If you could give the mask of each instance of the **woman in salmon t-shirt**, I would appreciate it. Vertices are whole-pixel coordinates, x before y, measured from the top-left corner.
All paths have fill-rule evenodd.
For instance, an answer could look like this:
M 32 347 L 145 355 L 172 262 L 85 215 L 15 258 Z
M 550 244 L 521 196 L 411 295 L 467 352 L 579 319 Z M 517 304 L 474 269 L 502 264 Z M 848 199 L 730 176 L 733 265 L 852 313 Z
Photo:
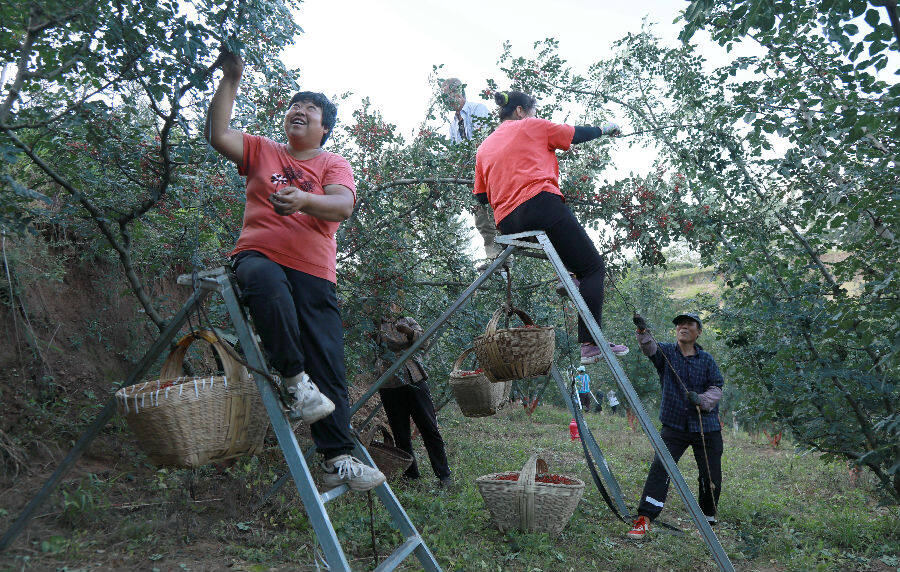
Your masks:
M 385 482 L 384 474 L 349 454 L 355 449 L 350 433 L 350 411 L 345 375 L 342 322 L 336 295 L 336 229 L 353 211 L 356 196 L 352 167 L 342 156 L 322 150 L 336 122 L 337 107 L 322 93 L 304 91 L 293 95 L 283 121 L 286 144 L 230 129 L 230 121 L 243 66 L 241 58 L 223 51 L 217 63 L 224 73 L 207 112 L 207 139 L 216 150 L 237 165 L 239 174 L 246 177 L 246 200 L 242 231 L 232 255 L 234 270 L 242 292 L 242 300 L 249 310 L 271 365 L 281 374 L 291 415 L 308 424 L 316 447 L 323 458 L 324 483 L 332 488 L 346 483 L 352 490 L 370 490 Z
M 583 228 L 566 205 L 559 187 L 559 168 L 555 150 L 566 150 L 572 145 L 592 140 L 603 135 L 616 135 L 620 131 L 615 123 L 605 122 L 600 127 L 574 126 L 554 123 L 535 117 L 535 98 L 522 92 L 510 91 L 495 93 L 495 101 L 498 105 L 501 124 L 482 144 L 477 150 L 474 194 L 484 204 L 490 204 L 494 211 L 497 228 L 504 234 L 538 230 L 545 231 L 567 269 L 576 275 L 581 293 L 597 323 L 601 324 L 604 290 L 605 262 Z M 579 340 L 581 344 L 581 364 L 597 363 L 601 355 L 583 321 L 579 317 Z M 627 346 L 609 343 L 614 355 L 625 355 L 628 351 Z

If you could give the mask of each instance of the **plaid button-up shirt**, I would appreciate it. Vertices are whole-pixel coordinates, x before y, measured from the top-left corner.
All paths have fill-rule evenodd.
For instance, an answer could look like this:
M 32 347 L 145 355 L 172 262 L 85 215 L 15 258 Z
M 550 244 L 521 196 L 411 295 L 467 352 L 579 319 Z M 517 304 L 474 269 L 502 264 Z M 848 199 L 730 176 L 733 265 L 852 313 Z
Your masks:
M 688 400 L 684 390 L 672 370 L 674 369 L 689 391 L 694 391 L 701 395 L 713 386 L 722 387 L 723 378 L 715 361 L 711 355 L 695 344 L 696 354 L 691 356 L 684 356 L 676 343 L 658 343 L 656 352 L 648 356 L 659 373 L 662 390 L 662 397 L 660 407 L 660 419 L 663 424 L 677 430 L 692 432 L 700 432 L 700 421 L 697 414 L 697 409 Z M 703 432 L 720 431 L 721 427 L 718 416 L 718 402 L 712 410 L 701 412 Z M 642 348 L 646 345 L 639 334 Z

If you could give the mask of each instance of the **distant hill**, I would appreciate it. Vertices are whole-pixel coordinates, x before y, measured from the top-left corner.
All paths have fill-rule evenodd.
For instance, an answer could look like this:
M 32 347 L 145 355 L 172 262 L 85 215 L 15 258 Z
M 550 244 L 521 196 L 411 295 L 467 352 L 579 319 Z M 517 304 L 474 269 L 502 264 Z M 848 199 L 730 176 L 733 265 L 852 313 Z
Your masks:
M 701 293 L 706 293 L 715 295 L 722 284 L 721 280 L 717 277 L 713 267 L 705 267 L 683 266 L 662 271 L 660 276 L 668 288 L 672 289 L 672 297 L 676 299 L 685 299 L 694 297 Z

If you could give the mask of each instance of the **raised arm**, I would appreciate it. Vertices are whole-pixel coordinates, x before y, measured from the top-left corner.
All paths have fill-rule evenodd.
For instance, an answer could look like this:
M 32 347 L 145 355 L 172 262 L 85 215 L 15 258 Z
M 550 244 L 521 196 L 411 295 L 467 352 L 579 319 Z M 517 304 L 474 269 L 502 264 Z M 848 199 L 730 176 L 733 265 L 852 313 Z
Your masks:
M 223 72 L 223 76 L 213 97 L 208 110 L 206 121 L 206 138 L 214 149 L 239 166 L 243 163 L 243 133 L 229 128 L 233 111 L 234 103 L 243 70 L 243 60 L 237 55 L 223 51 L 218 58 Z

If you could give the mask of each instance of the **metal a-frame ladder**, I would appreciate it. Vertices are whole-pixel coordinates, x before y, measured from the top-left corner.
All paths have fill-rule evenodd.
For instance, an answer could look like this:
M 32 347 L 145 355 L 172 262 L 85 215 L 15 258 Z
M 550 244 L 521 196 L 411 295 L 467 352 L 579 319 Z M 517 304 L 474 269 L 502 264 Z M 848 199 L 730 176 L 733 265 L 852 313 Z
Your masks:
M 192 295 L 140 361 L 125 383 L 130 385 L 143 378 L 149 368 L 162 353 L 167 350 L 178 332 L 209 294 L 218 293 L 222 297 L 249 366 L 258 373 L 253 376 L 280 446 L 323 554 L 328 570 L 345 572 L 351 569 L 325 507 L 326 503 L 337 498 L 351 489 L 345 484 L 320 494 L 276 392 L 268 380 L 269 370 L 231 281 L 230 273 L 223 267 L 193 275 L 183 275 L 178 278 L 178 284 L 195 286 Z M 414 553 L 423 568 L 430 572 L 440 572 L 441 568 L 387 482 L 373 489 L 389 514 L 393 524 L 406 540 L 377 567 L 377 571 L 393 570 L 409 556 Z M 78 441 L 73 449 L 0 540 L 0 551 L 4 550 L 25 526 L 33 513 L 48 496 L 64 474 L 74 463 L 115 412 L 115 401 L 113 398 Z M 375 466 L 374 461 L 356 435 L 351 432 L 355 446 L 354 455 L 371 466 Z
M 692 519 L 720 570 L 732 572 L 734 568 L 684 479 L 676 463 L 662 440 L 660 435 L 621 366 L 613 353 L 597 322 L 591 313 L 548 237 L 542 230 L 495 237 L 497 243 L 508 245 L 507 249 L 521 249 L 529 254 L 547 258 L 565 287 L 568 294 L 610 369 L 617 384 L 648 437 L 655 452 L 659 456 L 666 471 L 685 504 Z M 627 514 L 620 490 L 590 431 L 588 430 L 585 443 L 597 459 L 599 468 L 621 513 Z M 559 372 L 554 364 L 551 372 L 571 412 L 575 414 L 575 407 Z M 527 251 L 543 251 L 543 256 L 538 253 Z
M 359 400 L 352 408 L 353 413 L 359 409 L 377 390 L 388 379 L 430 339 L 439 335 L 445 324 L 454 313 L 466 304 L 475 291 L 514 254 L 549 260 L 575 305 L 613 374 L 615 381 L 638 418 L 654 449 L 661 459 L 665 468 L 720 569 L 727 572 L 733 572 L 734 568 L 684 479 L 627 377 L 611 350 L 603 334 L 546 234 L 542 230 L 506 235 L 497 235 L 495 243 L 506 245 L 505 249 L 461 295 L 423 333 L 383 374 Z M 584 444 L 597 461 L 597 465 L 620 515 L 628 514 L 620 488 L 609 468 L 590 430 L 582 433 Z M 576 416 L 575 407 L 562 376 L 554 363 L 550 371 L 571 413 Z

